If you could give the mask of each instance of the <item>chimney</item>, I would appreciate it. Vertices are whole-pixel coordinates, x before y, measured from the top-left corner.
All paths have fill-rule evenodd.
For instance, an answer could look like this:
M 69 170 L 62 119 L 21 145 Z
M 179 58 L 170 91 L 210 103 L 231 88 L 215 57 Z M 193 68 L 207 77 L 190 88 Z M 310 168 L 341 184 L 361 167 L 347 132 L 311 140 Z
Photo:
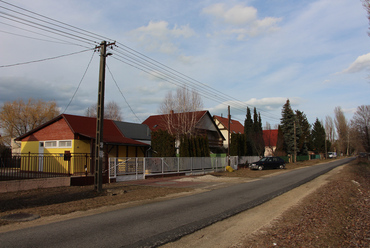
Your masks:
M 170 114 L 173 115 L 174 113 L 174 111 L 172 110 L 170 110 Z

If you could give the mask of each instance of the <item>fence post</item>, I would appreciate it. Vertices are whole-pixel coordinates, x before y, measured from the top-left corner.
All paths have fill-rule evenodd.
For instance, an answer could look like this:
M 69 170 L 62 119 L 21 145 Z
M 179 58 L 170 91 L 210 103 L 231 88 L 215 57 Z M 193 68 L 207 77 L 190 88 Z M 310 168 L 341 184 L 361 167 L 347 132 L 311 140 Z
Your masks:
M 28 154 L 28 159 L 27 172 L 29 178 L 30 169 L 30 165 L 31 155 L 29 151 Z
M 178 166 L 177 165 L 178 169 L 179 170 L 177 170 L 179 174 L 180 170 L 180 157 L 175 157 L 177 158 L 177 162 Z
M 143 179 L 146 179 L 146 159 L 144 156 L 143 167 Z
M 161 162 L 162 171 L 162 175 L 164 172 L 164 158 L 162 157 L 161 159 L 162 163 Z
M 135 161 L 135 167 L 136 181 L 138 178 L 138 159 L 136 156 Z

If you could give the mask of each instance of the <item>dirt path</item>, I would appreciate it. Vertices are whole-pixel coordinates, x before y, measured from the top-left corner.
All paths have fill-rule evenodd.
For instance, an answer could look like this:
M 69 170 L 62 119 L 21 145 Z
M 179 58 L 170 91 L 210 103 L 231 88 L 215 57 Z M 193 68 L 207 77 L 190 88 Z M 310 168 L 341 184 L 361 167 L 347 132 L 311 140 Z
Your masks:
M 278 218 L 281 214 L 299 203 L 304 198 L 328 182 L 331 176 L 341 171 L 344 166 L 340 166 L 329 172 L 303 185 L 259 206 L 205 228 L 190 235 L 186 236 L 175 242 L 167 244 L 161 247 L 167 248 L 200 247 L 205 248 L 222 247 L 242 247 L 245 239 L 262 228 L 268 226 L 274 220 Z

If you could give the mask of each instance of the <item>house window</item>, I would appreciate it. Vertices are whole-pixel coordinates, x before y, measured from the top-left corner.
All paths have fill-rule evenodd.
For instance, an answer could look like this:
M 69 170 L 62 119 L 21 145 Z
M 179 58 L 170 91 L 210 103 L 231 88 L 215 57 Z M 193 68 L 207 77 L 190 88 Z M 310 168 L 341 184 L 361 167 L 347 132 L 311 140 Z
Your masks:
M 70 140 L 65 140 L 63 141 L 45 141 L 44 143 L 44 147 L 47 148 L 71 148 L 72 146 L 72 141 Z
M 72 146 L 72 142 L 71 140 L 67 140 L 65 141 L 59 141 L 59 146 L 57 147 L 64 148 L 71 148 Z
M 46 148 L 56 148 L 57 146 L 57 141 L 45 141 L 44 146 Z

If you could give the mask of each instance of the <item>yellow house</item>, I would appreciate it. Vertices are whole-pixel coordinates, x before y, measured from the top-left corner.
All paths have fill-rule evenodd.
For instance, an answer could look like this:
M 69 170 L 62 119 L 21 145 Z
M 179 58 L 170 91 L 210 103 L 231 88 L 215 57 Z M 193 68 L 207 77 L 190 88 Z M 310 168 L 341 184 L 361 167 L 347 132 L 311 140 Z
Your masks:
M 93 172 L 94 154 L 94 147 L 96 132 L 96 118 L 63 114 L 17 138 L 16 141 L 21 141 L 21 149 L 22 157 L 21 170 L 30 171 L 41 171 L 43 172 L 76 174 L 80 173 Z M 144 157 L 150 146 L 150 130 L 146 125 L 108 120 L 104 120 L 103 138 L 105 158 L 112 157 Z

